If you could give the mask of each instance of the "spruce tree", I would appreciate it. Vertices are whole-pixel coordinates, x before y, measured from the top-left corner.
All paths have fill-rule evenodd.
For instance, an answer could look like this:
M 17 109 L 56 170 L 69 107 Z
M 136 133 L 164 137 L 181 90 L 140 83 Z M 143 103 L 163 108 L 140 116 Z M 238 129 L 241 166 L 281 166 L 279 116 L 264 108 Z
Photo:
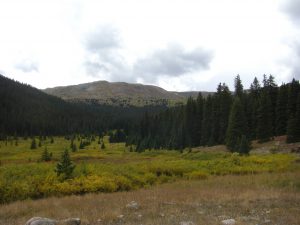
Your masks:
M 43 161 L 47 161 L 45 162 L 51 161 L 52 157 L 52 153 L 49 153 L 47 148 L 46 146 L 42 154 L 41 159 Z
M 242 106 L 241 101 L 239 97 L 235 97 L 230 113 L 229 120 L 229 122 L 226 135 L 226 145 L 228 149 L 234 152 L 238 152 L 239 150 L 239 146 L 242 135 L 246 135 L 246 120 L 243 107 Z
M 63 178 L 66 179 L 71 178 L 73 171 L 75 167 L 75 166 L 71 160 L 68 150 L 67 149 L 62 153 L 60 162 L 57 163 L 55 171 L 57 174 L 57 176 L 63 175 Z
M 287 142 L 290 143 L 296 142 L 300 142 L 300 92 L 297 99 L 297 106 L 295 114 L 292 118 L 291 117 L 288 124 L 287 133 Z
M 237 75 L 234 80 L 234 84 L 235 90 L 234 95 L 235 93 L 235 97 L 239 97 L 241 99 L 243 95 L 243 87 L 242 82 L 240 78 L 240 75 Z
M 256 134 L 257 128 L 258 111 L 259 107 L 259 100 L 261 91 L 261 87 L 259 82 L 257 78 L 255 77 L 253 82 L 250 87 L 250 90 L 248 99 L 248 103 L 247 108 L 248 108 L 247 113 L 248 122 L 249 136 L 252 139 L 256 139 L 257 137 L 257 132 Z
M 263 90 L 260 98 L 258 111 L 257 128 L 257 137 L 259 140 L 259 142 L 264 142 L 269 141 L 271 136 L 272 136 L 272 126 L 271 107 L 272 107 L 270 99 L 267 91 L 265 90 Z
M 285 135 L 286 133 L 287 123 L 288 117 L 287 112 L 287 108 L 288 90 L 288 86 L 284 84 L 280 87 L 277 100 L 276 109 L 276 135 Z
M 31 144 L 30 149 L 36 149 L 37 147 L 35 138 L 33 138 Z
M 239 151 L 238 152 L 242 154 L 249 154 L 251 148 L 251 144 L 249 140 L 247 139 L 245 135 L 242 135 L 241 140 L 240 138 L 239 149 L 238 147 Z

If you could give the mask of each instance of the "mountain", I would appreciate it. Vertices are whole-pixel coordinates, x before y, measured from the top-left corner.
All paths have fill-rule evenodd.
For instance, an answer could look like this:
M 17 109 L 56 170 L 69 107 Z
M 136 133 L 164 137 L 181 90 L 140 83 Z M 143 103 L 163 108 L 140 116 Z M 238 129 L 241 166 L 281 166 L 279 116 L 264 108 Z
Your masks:
M 52 88 L 48 88 L 42 91 L 47 93 L 61 98 L 68 101 L 75 102 L 73 101 L 86 102 L 91 102 L 101 104 L 113 105 L 130 106 L 157 105 L 172 105 L 178 103 L 183 103 L 189 96 L 196 97 L 198 94 L 198 92 L 170 92 L 156 86 L 139 84 L 131 84 L 123 82 L 117 82 L 98 81 L 94 82 L 76 85 L 59 87 Z
M 126 128 L 136 122 L 143 116 L 146 111 L 150 113 L 158 112 L 166 108 L 165 106 L 145 107 L 120 107 L 108 105 L 89 104 L 85 104 L 78 102 L 69 102 L 57 97 L 48 94 L 36 88 L 10 79 L 0 75 L 0 140 L 7 135 L 62 135 L 76 133 L 100 133 L 109 129 Z

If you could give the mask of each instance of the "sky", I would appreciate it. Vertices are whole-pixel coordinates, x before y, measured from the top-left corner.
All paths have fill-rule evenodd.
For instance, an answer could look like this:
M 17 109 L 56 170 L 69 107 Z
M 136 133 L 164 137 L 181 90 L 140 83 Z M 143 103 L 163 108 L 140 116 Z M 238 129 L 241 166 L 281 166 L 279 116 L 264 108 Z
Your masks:
M 261 81 L 263 74 L 274 75 L 278 84 L 300 78 L 300 0 L 142 0 L 18 0 L 0 0 L 0 74 L 42 89 L 48 87 L 63 86 L 102 80 L 156 85 L 171 91 L 214 91 L 219 83 L 224 81 L 232 90 L 234 76 L 240 75 L 246 89 L 256 75 Z

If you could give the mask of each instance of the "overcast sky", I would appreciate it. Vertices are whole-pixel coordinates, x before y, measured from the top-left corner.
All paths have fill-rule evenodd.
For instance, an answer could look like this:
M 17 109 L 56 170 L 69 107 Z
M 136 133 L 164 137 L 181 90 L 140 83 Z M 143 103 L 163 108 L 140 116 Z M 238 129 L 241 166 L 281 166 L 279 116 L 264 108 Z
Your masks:
M 133 83 L 154 84 L 169 90 L 183 91 L 192 90 L 215 90 L 218 82 L 226 82 L 232 89 L 233 77 L 239 73 L 246 89 L 256 75 L 261 80 L 263 74 L 274 75 L 278 84 L 290 81 L 292 77 L 299 79 L 300 75 L 300 0 L 158 0 L 76 0 L 72 1 L 62 0 L 0 0 L 0 73 L 16 80 L 41 88 L 83 83 L 99 80 L 122 81 Z

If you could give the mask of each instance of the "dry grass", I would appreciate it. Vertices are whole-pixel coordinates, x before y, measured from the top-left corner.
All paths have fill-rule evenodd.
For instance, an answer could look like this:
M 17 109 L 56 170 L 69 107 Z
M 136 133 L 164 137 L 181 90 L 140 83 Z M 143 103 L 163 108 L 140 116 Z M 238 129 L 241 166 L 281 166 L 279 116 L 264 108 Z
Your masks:
M 236 176 L 224 176 L 212 177 L 206 180 L 196 181 L 181 181 L 130 192 L 123 192 L 107 194 L 89 194 L 82 196 L 72 196 L 60 198 L 51 198 L 33 201 L 28 200 L 0 206 L 0 225 L 23 225 L 30 217 L 39 216 L 60 219 L 70 217 L 81 217 L 83 225 L 92 224 L 137 224 L 160 224 L 171 225 L 178 224 L 182 221 L 191 221 L 195 224 L 204 224 L 208 225 L 219 224 L 222 219 L 235 218 L 238 225 L 255 224 L 278 224 L 300 225 L 300 171 L 281 174 L 270 173 L 254 175 Z M 140 207 L 136 210 L 126 208 L 126 204 L 132 201 L 136 201 Z

